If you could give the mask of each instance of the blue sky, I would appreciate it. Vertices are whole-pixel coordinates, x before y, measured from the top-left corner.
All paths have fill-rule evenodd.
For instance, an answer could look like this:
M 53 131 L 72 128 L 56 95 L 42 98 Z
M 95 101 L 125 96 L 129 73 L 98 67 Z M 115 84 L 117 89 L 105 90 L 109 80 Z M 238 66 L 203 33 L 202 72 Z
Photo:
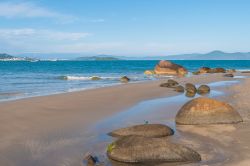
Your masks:
M 208 52 L 214 50 L 220 50 L 228 52 L 232 52 L 241 51 L 245 52 L 250 51 L 249 45 L 250 41 L 250 0 L 69 0 L 33 0 L 28 1 L 24 0 L 0 0 L 0 52 L 5 52 L 14 54 L 25 53 L 67 53 L 102 54 L 137 56 L 154 56 L 198 52 Z

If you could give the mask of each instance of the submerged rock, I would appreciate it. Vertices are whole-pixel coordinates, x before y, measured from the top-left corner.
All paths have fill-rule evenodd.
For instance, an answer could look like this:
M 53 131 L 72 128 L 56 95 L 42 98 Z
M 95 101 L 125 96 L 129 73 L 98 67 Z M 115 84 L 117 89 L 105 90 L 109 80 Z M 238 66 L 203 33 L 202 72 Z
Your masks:
M 124 76 L 120 78 L 120 80 L 122 83 L 126 83 L 130 81 L 130 79 L 126 76 Z
M 182 92 L 182 94 L 185 90 L 186 89 L 182 86 L 180 85 L 174 88 L 176 89 L 173 89 L 177 92 Z
M 226 124 L 242 122 L 242 119 L 240 115 L 233 107 L 226 103 L 213 99 L 203 97 L 199 97 L 190 101 L 183 105 L 181 109 L 179 111 L 176 116 L 176 124 L 192 125 L 203 124 Z
M 162 137 L 169 136 L 174 134 L 174 131 L 169 127 L 165 125 L 159 124 L 144 124 L 142 125 L 137 125 L 129 127 L 118 129 L 113 131 L 108 135 L 115 137 L 119 137 L 133 135 L 148 137 Z
M 97 76 L 93 76 L 92 75 L 91 80 L 101 80 L 101 78 Z
M 182 66 L 171 62 L 169 61 L 165 61 L 164 60 L 160 61 L 155 67 L 155 70 L 154 70 L 156 74 L 174 75 L 183 75 L 187 74 L 187 70 Z
M 87 154 L 84 158 L 83 160 L 86 166 L 95 166 L 96 165 L 97 161 L 96 157 L 92 156 L 91 154 Z
M 108 146 L 107 153 L 108 157 L 113 160 L 121 162 L 130 163 L 146 163 L 153 162 L 151 163 L 162 162 L 197 162 L 201 160 L 201 156 L 196 152 L 190 148 L 186 147 L 186 146 L 170 143 L 167 139 L 163 138 L 152 138 L 137 136 L 126 136 L 122 137 Z
M 206 85 L 202 85 L 197 89 L 197 93 L 202 95 L 205 94 L 209 93 L 210 91 L 210 87 Z

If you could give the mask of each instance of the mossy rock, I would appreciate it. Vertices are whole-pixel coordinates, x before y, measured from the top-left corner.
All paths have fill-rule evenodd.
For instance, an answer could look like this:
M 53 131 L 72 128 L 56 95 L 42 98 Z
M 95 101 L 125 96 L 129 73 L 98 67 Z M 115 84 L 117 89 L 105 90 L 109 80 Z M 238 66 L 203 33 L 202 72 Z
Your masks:
M 125 163 L 146 163 L 153 162 L 151 163 L 162 162 L 197 162 L 201 160 L 201 156 L 195 151 L 185 146 L 177 144 L 170 143 L 167 138 L 153 138 L 138 136 L 126 136 L 120 138 L 112 143 L 112 148 L 107 153 L 108 157 L 113 160 Z
M 101 80 L 101 78 L 97 76 L 93 76 L 92 75 L 91 80 Z

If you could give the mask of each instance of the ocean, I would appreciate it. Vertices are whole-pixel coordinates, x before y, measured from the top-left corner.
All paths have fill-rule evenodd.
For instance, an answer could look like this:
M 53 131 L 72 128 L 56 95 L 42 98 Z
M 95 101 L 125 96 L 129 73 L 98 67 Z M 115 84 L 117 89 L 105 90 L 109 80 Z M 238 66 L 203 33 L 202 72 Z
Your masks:
M 148 76 L 144 75 L 144 71 L 153 69 L 158 62 L 155 60 L 121 60 L 119 61 L 40 61 L 36 62 L 16 61 L 0 61 L 0 101 L 12 100 L 29 97 L 38 96 L 68 92 L 114 85 L 120 84 L 119 78 L 126 75 L 131 78 L 131 82 L 145 81 L 159 79 L 152 76 Z M 184 60 L 177 60 L 172 62 L 174 62 L 187 68 L 189 72 L 195 71 L 203 66 L 212 67 L 222 67 L 227 69 L 250 70 L 250 61 L 235 60 L 231 61 L 220 60 L 216 61 Z M 97 76 L 101 78 L 100 80 L 91 80 L 91 76 Z

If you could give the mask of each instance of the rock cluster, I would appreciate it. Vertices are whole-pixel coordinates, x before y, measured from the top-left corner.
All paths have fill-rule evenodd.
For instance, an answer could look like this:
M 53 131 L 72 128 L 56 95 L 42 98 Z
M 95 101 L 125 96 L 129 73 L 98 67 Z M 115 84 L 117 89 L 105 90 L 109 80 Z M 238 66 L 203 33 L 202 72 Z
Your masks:
M 171 62 L 169 61 L 165 61 L 163 60 L 161 61 L 156 65 L 154 70 L 155 74 L 173 75 L 183 75 L 187 74 L 187 70 L 182 66 Z

